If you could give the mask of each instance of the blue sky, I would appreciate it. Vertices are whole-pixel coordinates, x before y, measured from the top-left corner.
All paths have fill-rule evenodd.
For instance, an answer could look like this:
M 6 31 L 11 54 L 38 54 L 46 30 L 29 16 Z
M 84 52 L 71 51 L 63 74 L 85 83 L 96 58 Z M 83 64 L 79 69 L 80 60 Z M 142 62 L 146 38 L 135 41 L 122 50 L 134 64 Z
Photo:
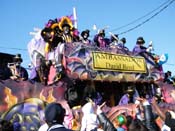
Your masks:
M 27 50 L 8 49 L 11 48 L 27 49 L 27 44 L 31 39 L 33 37 L 29 35 L 29 32 L 33 31 L 33 28 L 36 27 L 43 28 L 45 24 L 49 19 L 54 19 L 66 15 L 71 15 L 73 7 L 76 7 L 78 20 L 78 28 L 80 32 L 85 29 L 90 29 L 91 36 L 95 33 L 92 29 L 93 25 L 96 24 L 98 28 L 102 28 L 106 26 L 110 27 L 105 31 L 108 32 L 112 30 L 127 24 L 140 17 L 143 16 L 157 7 L 168 0 L 85 0 L 31 0 L 0 0 L 0 15 L 1 19 L 0 26 L 1 31 L 0 32 L 1 39 L 0 44 L 0 52 L 10 53 L 12 54 L 21 53 L 23 58 L 23 66 L 27 66 L 30 62 Z M 167 63 L 163 66 L 165 71 L 170 70 L 175 74 L 175 48 L 174 50 L 175 38 L 174 36 L 175 32 L 175 2 L 172 4 L 162 12 L 148 22 L 136 29 L 118 37 L 126 37 L 127 41 L 126 45 L 131 51 L 135 44 L 135 42 L 138 36 L 143 36 L 146 42 L 145 45 L 147 46 L 152 39 L 155 49 L 155 53 L 160 55 L 164 53 L 169 53 L 169 59 Z M 120 30 L 119 29 L 112 32 L 117 34 L 127 30 L 141 23 L 146 19 L 150 17 L 151 15 L 139 21 L 138 22 Z

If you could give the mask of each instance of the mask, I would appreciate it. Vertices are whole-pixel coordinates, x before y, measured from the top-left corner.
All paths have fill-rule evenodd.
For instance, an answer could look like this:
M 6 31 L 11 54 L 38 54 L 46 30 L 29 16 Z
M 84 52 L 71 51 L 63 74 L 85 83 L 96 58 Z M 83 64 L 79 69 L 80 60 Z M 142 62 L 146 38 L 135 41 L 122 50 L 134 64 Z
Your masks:
M 20 63 L 19 62 L 15 64 L 17 66 L 15 67 L 20 67 Z

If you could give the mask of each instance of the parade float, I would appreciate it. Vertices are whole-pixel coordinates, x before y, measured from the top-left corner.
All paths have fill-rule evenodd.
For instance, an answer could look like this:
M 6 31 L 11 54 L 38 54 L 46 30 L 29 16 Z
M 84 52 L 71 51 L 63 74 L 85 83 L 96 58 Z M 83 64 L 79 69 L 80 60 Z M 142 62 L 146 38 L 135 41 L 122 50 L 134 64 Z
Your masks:
M 162 66 L 167 60 L 167 55 L 160 56 L 153 54 L 155 59 L 146 54 L 147 58 L 139 55 L 133 55 L 131 51 L 116 47 L 100 48 L 96 46 L 88 45 L 78 41 L 75 42 L 65 43 L 57 43 L 57 45 L 52 48 L 52 55 L 53 53 L 56 65 L 49 65 L 49 71 L 47 81 L 37 81 L 33 80 L 27 81 L 1 80 L 0 85 L 0 108 L 1 118 L 20 124 L 22 130 L 38 130 L 38 128 L 44 121 L 44 114 L 43 112 L 46 104 L 52 102 L 58 102 L 62 103 L 66 93 L 71 89 L 76 91 L 77 98 L 72 106 L 79 105 L 82 99 L 85 86 L 92 86 L 97 91 L 103 94 L 106 100 L 110 101 L 110 106 L 116 106 L 118 101 L 124 93 L 126 85 L 134 84 L 141 91 L 144 85 L 147 88 L 164 78 L 164 74 Z M 40 66 L 43 61 L 46 63 L 49 62 L 46 54 L 51 50 L 47 50 L 49 45 L 43 38 L 41 35 L 42 29 L 36 29 L 33 37 L 28 44 L 28 50 L 31 61 L 32 68 L 35 69 Z M 66 20 L 73 26 L 71 18 L 67 16 L 65 16 L 58 19 L 49 21 L 44 28 L 49 28 L 51 29 L 50 33 L 54 32 L 53 38 L 61 34 L 59 29 L 62 21 Z M 57 64 L 62 66 L 61 73 L 55 68 Z M 162 85 L 166 92 L 166 85 Z M 69 94 L 65 98 L 69 100 Z M 62 57 L 60 61 L 60 53 Z M 168 88 L 168 90 L 172 90 L 172 88 Z M 130 109 L 130 107 L 124 109 Z M 41 71 L 41 76 L 43 75 Z

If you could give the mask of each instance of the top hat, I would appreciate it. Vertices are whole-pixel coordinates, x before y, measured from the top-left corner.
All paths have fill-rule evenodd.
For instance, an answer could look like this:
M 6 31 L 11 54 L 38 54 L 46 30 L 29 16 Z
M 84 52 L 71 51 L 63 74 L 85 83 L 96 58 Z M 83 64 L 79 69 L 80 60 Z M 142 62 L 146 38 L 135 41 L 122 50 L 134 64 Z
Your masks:
M 143 37 L 138 37 L 137 39 L 137 43 L 145 44 L 143 43 L 145 43 L 145 39 L 144 41 Z
M 123 37 L 120 41 L 122 41 L 125 45 L 126 41 L 126 38 Z
M 89 33 L 91 32 L 87 29 L 83 31 L 82 31 L 81 35 L 83 38 L 84 34 L 87 34 L 89 38 Z
M 13 57 L 14 62 L 20 61 L 21 63 L 23 61 L 21 57 L 21 54 L 16 54 L 14 58 Z
M 99 31 L 99 34 L 105 34 L 105 30 L 103 29 Z

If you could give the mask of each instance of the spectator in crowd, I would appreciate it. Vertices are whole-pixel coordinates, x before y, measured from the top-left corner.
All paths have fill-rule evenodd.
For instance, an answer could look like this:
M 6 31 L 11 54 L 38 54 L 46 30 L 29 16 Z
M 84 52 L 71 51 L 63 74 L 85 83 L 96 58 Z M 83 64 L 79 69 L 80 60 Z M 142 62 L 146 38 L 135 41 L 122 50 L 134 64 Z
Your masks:
M 74 106 L 72 109 L 73 116 L 72 125 L 72 130 L 79 131 L 81 129 L 81 125 L 82 115 L 83 115 L 81 110 L 81 106 L 80 105 L 78 106 Z
M 155 112 L 158 116 L 158 118 L 163 122 L 159 124 L 159 128 L 163 131 L 165 130 L 166 131 L 175 131 L 175 118 L 173 117 L 174 113 L 173 111 L 169 110 L 168 110 L 165 112 L 162 111 L 158 105 L 158 104 L 155 97 L 154 96 L 151 103 L 152 103 L 153 110 L 154 108 L 154 114 Z
M 154 131 L 152 130 L 148 130 L 140 120 L 136 119 L 132 119 L 131 123 L 128 128 L 128 131 Z
M 107 118 L 106 114 L 102 111 L 103 106 L 104 108 L 105 103 L 104 101 L 104 103 L 99 106 L 98 104 L 96 111 L 96 112 L 99 123 L 103 130 L 104 131 L 118 131 L 114 126 L 111 121 Z
M 97 120 L 96 110 L 95 103 L 92 101 L 90 101 L 86 103 L 82 108 L 83 115 L 81 125 L 81 131 L 92 131 L 90 130 L 94 131 L 98 131 L 97 130 L 99 126 L 98 119 Z
M 0 120 L 0 131 L 14 131 L 13 124 L 10 122 L 6 120 Z
M 51 103 L 47 105 L 45 109 L 45 115 L 46 123 L 47 123 L 49 127 L 47 131 L 72 131 L 72 130 L 65 128 L 63 124 L 64 119 L 65 115 L 65 109 L 60 105 L 62 104 L 56 103 Z
M 16 54 L 13 60 L 13 63 L 8 63 L 8 66 L 11 72 L 11 74 L 10 78 L 13 80 L 20 80 L 24 81 L 28 79 L 28 74 L 26 69 L 21 66 L 21 64 L 23 61 L 21 57 L 21 54 Z
M 119 105 L 125 105 L 130 103 L 134 103 L 135 102 L 135 98 L 138 97 L 139 94 L 138 93 L 136 89 L 132 86 L 128 86 L 126 90 L 126 92 L 122 97 L 119 102 Z

